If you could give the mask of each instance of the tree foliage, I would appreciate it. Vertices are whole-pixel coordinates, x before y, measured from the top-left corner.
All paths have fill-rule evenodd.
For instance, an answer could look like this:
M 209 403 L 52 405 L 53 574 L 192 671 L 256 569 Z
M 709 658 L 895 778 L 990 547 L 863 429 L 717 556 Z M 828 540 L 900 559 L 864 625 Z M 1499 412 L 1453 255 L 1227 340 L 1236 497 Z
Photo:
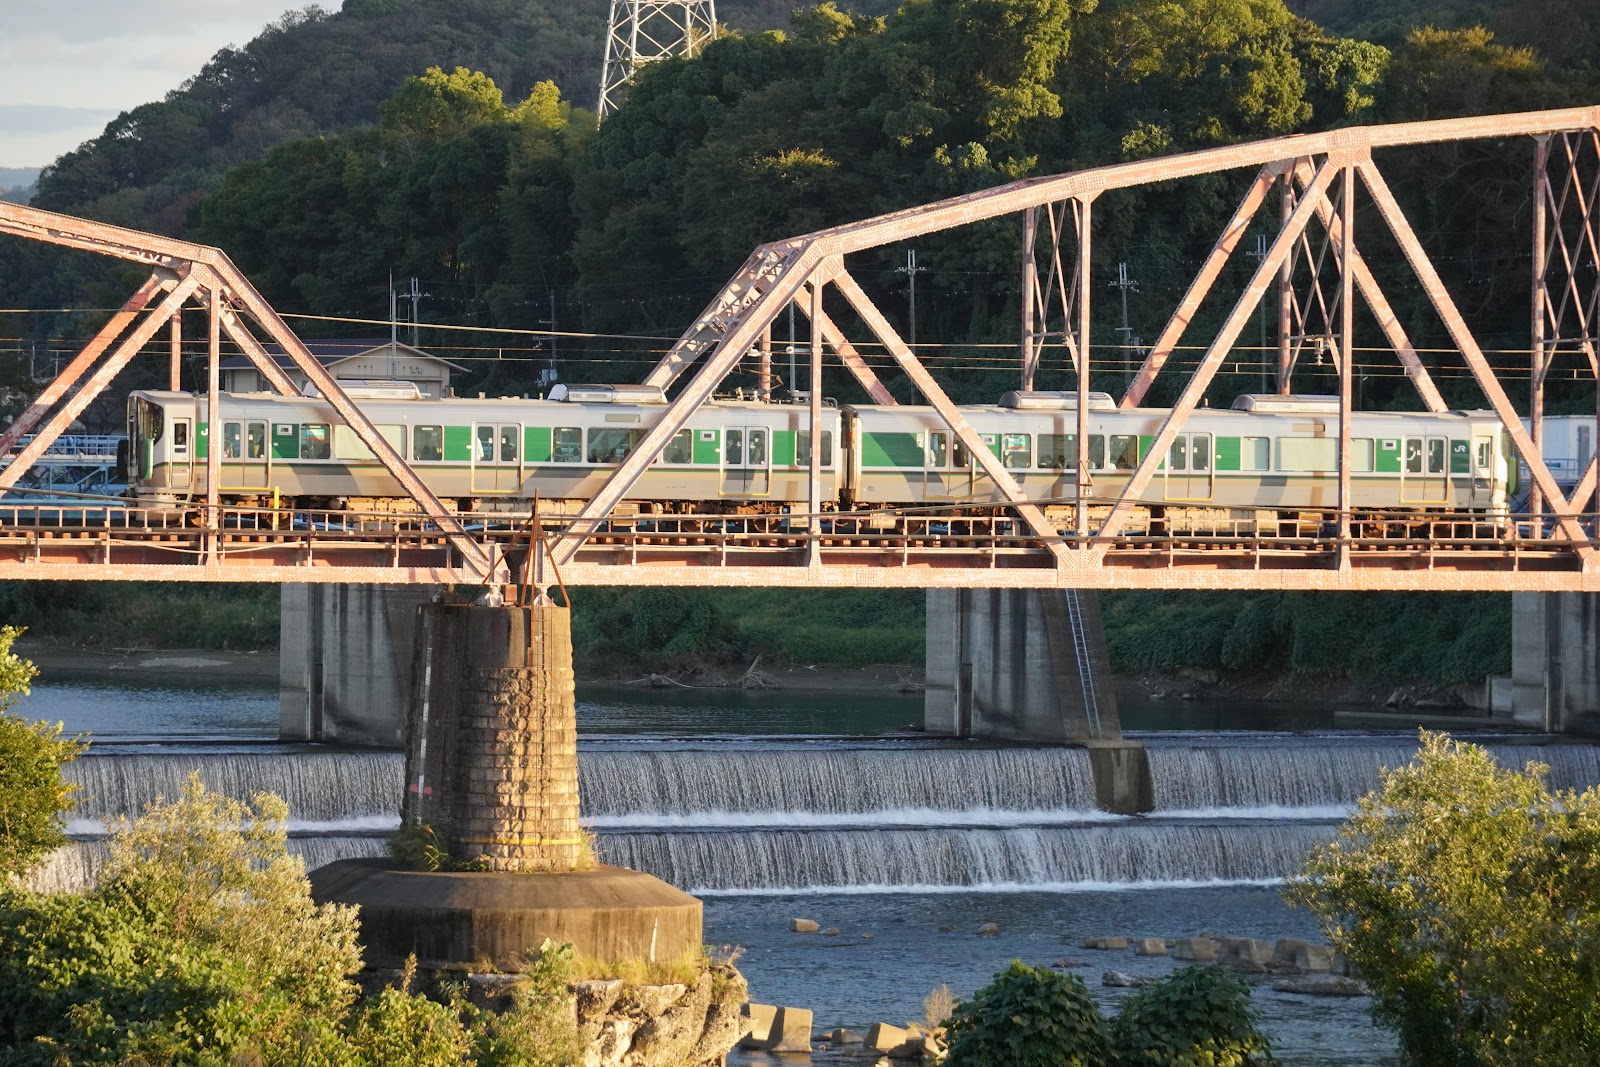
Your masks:
M 1111 1048 L 1105 1024 L 1083 981 L 1075 975 L 1066 975 L 1014 961 L 969 1000 L 958 1004 L 947 1026 L 949 1067 L 1100 1067 L 1108 1061 Z
M 60 817 L 72 807 L 72 786 L 62 781 L 60 766 L 76 758 L 86 746 L 80 739 L 63 737 L 63 724 L 28 720 L 11 712 L 17 698 L 28 694 L 37 670 L 32 663 L 12 652 L 12 644 L 23 631 L 15 626 L 0 627 L 0 883 L 21 874 L 66 840 Z
M 1398 1031 L 1404 1060 L 1414 1067 L 1589 1065 L 1600 1042 L 1600 791 L 1551 791 L 1545 781 L 1546 767 L 1532 762 L 1523 771 L 1502 768 L 1481 748 L 1426 731 L 1414 762 L 1385 773 L 1380 789 L 1363 799 L 1334 842 L 1317 850 L 1308 861 L 1304 879 L 1288 887 L 1289 899 L 1319 914 L 1335 947 L 1347 957 L 1373 989 L 1375 1015 Z
M 1276 1063 L 1267 1038 L 1260 1032 L 1250 999 L 1250 988 L 1240 977 L 1214 966 L 1181 968 L 1153 985 L 1136 992 L 1123 1002 L 1109 1028 L 1118 1067 L 1264 1067 Z

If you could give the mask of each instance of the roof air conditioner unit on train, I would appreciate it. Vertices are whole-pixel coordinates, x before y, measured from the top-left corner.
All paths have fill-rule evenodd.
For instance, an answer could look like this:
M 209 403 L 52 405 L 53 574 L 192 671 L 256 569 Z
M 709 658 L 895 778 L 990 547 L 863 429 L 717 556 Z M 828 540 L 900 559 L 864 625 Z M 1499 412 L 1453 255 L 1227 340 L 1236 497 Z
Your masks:
M 1267 414 L 1337 414 L 1339 410 L 1339 397 L 1330 395 L 1312 395 L 1308 394 L 1285 396 L 1269 394 L 1245 394 L 1237 397 L 1232 406 L 1233 410 Z
M 1059 391 L 1011 391 L 1002 395 L 998 406 L 1020 410 L 1077 410 L 1077 392 Z M 1097 411 L 1116 410 L 1115 399 L 1107 392 L 1091 391 L 1089 395 L 1089 409 Z
M 666 404 L 666 399 L 663 390 L 658 387 L 632 384 L 620 385 L 561 385 L 557 384 L 548 395 L 549 400 L 579 403 L 655 404 Z
M 422 399 L 421 389 L 414 383 L 409 381 L 387 380 L 383 381 L 340 379 L 336 381 L 348 397 L 358 400 L 365 399 L 371 400 L 378 399 Z M 321 398 L 322 394 L 316 385 L 308 382 L 303 391 L 307 397 Z

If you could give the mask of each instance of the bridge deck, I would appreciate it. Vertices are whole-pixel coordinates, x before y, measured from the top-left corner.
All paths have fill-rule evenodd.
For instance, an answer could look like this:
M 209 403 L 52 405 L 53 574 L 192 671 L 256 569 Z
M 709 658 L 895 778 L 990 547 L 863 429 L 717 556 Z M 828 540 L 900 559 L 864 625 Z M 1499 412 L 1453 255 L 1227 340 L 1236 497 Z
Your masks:
M 590 537 L 560 575 L 570 585 L 1174 588 L 1349 590 L 1485 590 L 1600 591 L 1600 573 L 1586 572 L 1570 543 L 1531 538 L 1527 522 L 1487 523 L 1482 516 L 1447 516 L 1342 541 L 1322 536 L 1271 536 L 1255 533 L 1123 536 L 1107 544 L 1065 538 L 1068 549 L 1061 561 L 1016 520 L 925 515 L 902 520 L 896 530 L 845 529 L 849 516 L 829 517 L 818 531 L 788 530 L 775 518 L 653 518 L 615 524 Z M 146 510 L 96 506 L 33 505 L 0 508 L 0 578 L 474 584 L 482 572 L 463 563 L 443 532 L 420 520 L 356 513 L 223 509 L 219 531 L 206 530 L 201 509 Z M 464 525 L 491 554 L 507 558 L 516 574 L 527 551 L 528 523 L 505 516 L 462 516 Z M 1356 529 L 1371 532 L 1377 521 L 1366 516 Z M 559 533 L 557 520 L 546 521 L 547 535 Z

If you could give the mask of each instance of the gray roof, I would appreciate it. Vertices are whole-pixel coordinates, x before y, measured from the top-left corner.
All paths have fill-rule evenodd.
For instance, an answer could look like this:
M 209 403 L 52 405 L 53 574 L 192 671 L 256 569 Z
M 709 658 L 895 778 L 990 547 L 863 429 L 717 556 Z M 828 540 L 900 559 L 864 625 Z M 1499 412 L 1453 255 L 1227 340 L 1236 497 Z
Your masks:
M 391 342 L 386 338 L 336 338 L 332 339 L 309 339 L 302 341 L 317 360 L 326 367 L 375 350 L 389 348 Z M 468 369 L 420 349 L 404 344 L 397 344 L 396 352 L 437 362 L 456 371 L 465 373 Z M 277 365 L 286 369 L 293 367 L 293 361 L 278 343 L 270 343 L 262 346 Z M 246 355 L 224 357 L 219 367 L 224 370 L 253 368 L 254 364 Z

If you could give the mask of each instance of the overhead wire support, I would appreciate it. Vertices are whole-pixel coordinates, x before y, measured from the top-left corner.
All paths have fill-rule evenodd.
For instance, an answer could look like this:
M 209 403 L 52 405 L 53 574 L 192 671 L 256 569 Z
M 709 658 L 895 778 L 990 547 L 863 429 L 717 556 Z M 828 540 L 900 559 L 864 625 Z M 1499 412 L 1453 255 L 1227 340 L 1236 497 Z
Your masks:
M 626 89 L 644 65 L 677 56 L 692 57 L 717 34 L 717 22 L 714 0 L 612 0 L 597 109 L 601 122 L 620 105 Z

